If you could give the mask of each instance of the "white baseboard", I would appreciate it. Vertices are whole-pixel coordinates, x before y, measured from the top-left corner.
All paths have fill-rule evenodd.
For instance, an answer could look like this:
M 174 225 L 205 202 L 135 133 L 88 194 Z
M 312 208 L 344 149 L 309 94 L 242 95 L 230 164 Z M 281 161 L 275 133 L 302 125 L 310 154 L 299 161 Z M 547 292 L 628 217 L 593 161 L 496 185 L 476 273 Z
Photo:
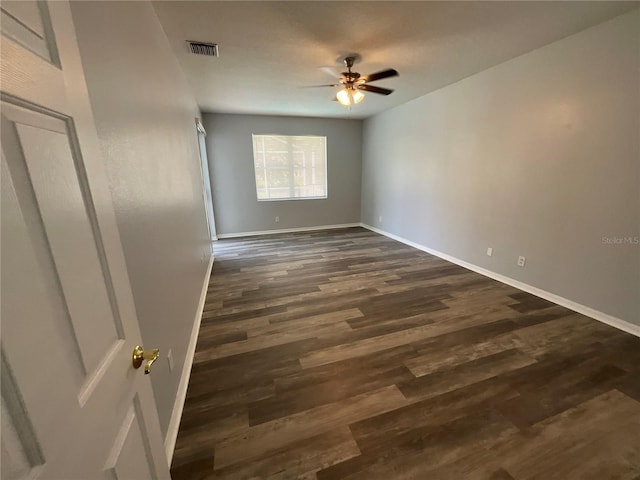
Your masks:
M 288 229 L 270 230 L 260 231 L 242 232 L 219 234 L 217 235 L 218 239 L 234 238 L 241 237 L 261 235 L 265 235 L 286 233 L 290 233 L 312 231 L 334 229 L 356 227 L 362 226 L 362 224 L 358 222 L 359 223 L 337 224 L 294 228 Z
M 640 338 L 640 326 L 586 306 L 552 293 L 530 285 L 498 273 L 494 272 L 459 259 L 452 256 L 424 246 L 412 241 L 369 225 L 363 223 L 361 226 L 372 231 L 448 261 L 473 271 L 480 274 L 552 302 L 616 328 L 636 336 Z
M 187 392 L 198 336 L 210 278 L 215 257 L 211 256 L 209 262 L 206 272 L 199 302 L 183 367 L 179 385 L 164 443 L 165 450 L 169 466 L 171 465 L 172 460 Z

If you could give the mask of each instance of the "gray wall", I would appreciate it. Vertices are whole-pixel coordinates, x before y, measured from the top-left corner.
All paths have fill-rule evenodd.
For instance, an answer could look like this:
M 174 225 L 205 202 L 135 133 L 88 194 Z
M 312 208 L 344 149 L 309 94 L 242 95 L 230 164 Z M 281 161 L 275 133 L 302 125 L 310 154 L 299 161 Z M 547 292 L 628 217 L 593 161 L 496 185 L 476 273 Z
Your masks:
M 161 348 L 162 358 L 154 364 L 151 379 L 164 435 L 170 418 L 205 275 L 208 235 L 205 217 L 195 121 L 199 111 L 150 2 L 71 2 L 92 105 L 110 184 L 130 279 L 145 348 Z M 175 366 L 173 372 L 169 371 L 166 355 L 170 348 L 173 352 Z
M 362 124 L 361 120 L 345 120 L 291 117 L 222 114 L 204 114 L 203 123 L 207 131 L 206 141 L 209 158 L 217 234 L 226 234 L 360 222 Z M 325 135 L 327 139 L 328 198 L 320 200 L 269 201 L 258 202 L 256 197 L 255 176 L 253 162 L 252 134 L 313 135 Z M 274 222 L 277 215 L 280 219 L 279 223 Z
M 640 324 L 640 245 L 603 245 L 603 237 L 640 236 L 640 99 L 639 95 L 640 19 L 636 10 L 473 76 L 365 121 L 363 156 L 363 221 L 367 224 L 633 323 Z M 525 269 L 515 266 L 518 254 L 528 257 Z M 493 257 L 486 256 L 486 247 L 493 247 Z

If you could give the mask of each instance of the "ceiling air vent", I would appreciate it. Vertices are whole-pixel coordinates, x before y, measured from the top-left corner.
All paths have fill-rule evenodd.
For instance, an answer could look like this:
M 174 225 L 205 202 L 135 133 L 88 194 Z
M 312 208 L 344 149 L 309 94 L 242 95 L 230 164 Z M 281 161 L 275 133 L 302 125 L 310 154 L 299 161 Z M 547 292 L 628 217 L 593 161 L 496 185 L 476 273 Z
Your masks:
M 187 41 L 190 50 L 193 54 L 209 56 L 218 57 L 219 55 L 218 45 L 213 43 L 209 43 L 193 41 Z

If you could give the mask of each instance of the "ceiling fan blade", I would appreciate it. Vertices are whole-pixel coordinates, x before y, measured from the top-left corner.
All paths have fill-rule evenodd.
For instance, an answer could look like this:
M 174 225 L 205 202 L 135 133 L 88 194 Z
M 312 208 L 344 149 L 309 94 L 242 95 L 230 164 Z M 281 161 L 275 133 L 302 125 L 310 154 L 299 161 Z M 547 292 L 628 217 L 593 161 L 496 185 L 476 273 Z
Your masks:
M 362 84 L 357 86 L 357 89 L 384 95 L 389 95 L 395 90 L 383 88 L 366 84 Z
M 325 72 L 325 73 L 333 78 L 338 78 L 342 75 L 341 74 L 338 70 L 332 67 L 328 66 L 322 66 L 324 67 L 319 67 L 319 69 Z
M 400 74 L 394 69 L 388 69 L 382 71 L 376 72 L 366 76 L 362 77 L 365 82 L 370 82 L 379 80 L 391 77 L 397 76 Z
M 300 88 L 310 88 L 329 87 L 334 87 L 341 86 L 341 84 L 323 84 L 319 85 L 310 85 L 297 87 Z

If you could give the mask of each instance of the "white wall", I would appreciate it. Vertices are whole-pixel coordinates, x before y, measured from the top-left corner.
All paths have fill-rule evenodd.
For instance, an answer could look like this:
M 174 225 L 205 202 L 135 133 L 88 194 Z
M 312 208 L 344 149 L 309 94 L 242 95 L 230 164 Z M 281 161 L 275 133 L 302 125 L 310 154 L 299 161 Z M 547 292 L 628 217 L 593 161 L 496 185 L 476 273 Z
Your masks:
M 362 121 L 296 117 L 219 114 L 205 114 L 203 120 L 207 135 L 206 139 L 213 193 L 213 202 L 218 235 L 360 222 Z M 327 135 L 328 199 L 258 202 L 256 195 L 252 134 L 313 135 Z M 276 215 L 280 221 L 275 223 Z
M 208 252 L 208 235 L 205 217 L 195 121 L 199 111 L 150 2 L 71 2 L 94 115 L 109 177 L 112 195 L 145 348 L 161 348 L 161 358 L 154 364 L 151 377 L 163 433 L 166 434 L 195 317 L 208 259 L 201 258 Z M 170 373 L 166 356 L 169 349 L 173 352 L 175 367 Z
M 640 244 L 603 245 L 603 237 L 640 236 L 640 18 L 637 10 L 502 64 L 365 121 L 364 127 L 362 207 L 363 222 L 417 243 L 627 321 L 640 325 Z M 525 269 L 515 266 L 518 254 L 528 257 Z M 493 257 L 486 256 L 486 248 L 492 246 Z

